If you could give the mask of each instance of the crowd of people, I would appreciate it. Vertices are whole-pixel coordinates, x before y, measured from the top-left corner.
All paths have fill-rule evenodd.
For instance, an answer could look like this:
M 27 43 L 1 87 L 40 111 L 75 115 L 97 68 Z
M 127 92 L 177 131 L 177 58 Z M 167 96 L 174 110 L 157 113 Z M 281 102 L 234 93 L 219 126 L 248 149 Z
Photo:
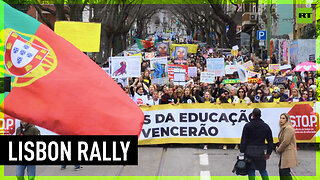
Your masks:
M 240 51 L 236 57 L 229 54 L 224 54 L 216 48 L 214 53 L 208 53 L 209 47 L 198 47 L 197 53 L 189 54 L 186 63 L 190 67 L 197 67 L 197 76 L 186 78 L 186 86 L 175 85 L 171 79 L 167 84 L 157 84 L 153 82 L 152 71 L 149 70 L 149 65 L 147 61 L 143 61 L 141 64 L 142 75 L 138 78 L 129 78 L 129 85 L 122 88 L 139 106 L 165 104 L 196 103 L 230 103 L 234 104 L 241 103 L 246 103 L 249 105 L 253 103 L 276 102 L 274 103 L 285 102 L 316 101 L 316 72 L 292 72 L 296 64 L 290 63 L 291 69 L 283 71 L 268 70 L 269 63 L 276 63 L 268 59 L 263 60 L 253 55 L 249 56 L 242 56 Z M 250 61 L 254 62 L 252 71 L 261 74 L 261 81 L 257 82 L 244 82 L 233 84 L 224 84 L 222 80 L 229 79 L 238 79 L 238 72 L 220 77 L 216 77 L 213 84 L 200 82 L 200 73 L 206 71 L 206 58 L 216 58 L 225 58 L 225 65 L 232 65 L 236 63 L 244 63 Z M 285 81 L 279 84 L 273 84 L 267 77 L 272 76 L 288 77 Z M 287 60 L 277 59 L 278 64 L 284 65 L 288 64 Z M 168 64 L 174 64 L 174 59 L 168 57 Z M 144 51 L 155 51 L 154 47 Z

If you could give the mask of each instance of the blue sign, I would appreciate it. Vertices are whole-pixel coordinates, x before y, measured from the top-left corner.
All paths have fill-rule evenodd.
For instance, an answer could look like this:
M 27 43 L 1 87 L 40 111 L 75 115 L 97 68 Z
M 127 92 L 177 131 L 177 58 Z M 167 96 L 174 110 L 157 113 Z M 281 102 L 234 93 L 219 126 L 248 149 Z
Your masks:
M 267 32 L 264 30 L 258 30 L 257 33 L 257 40 L 266 40 L 267 38 Z

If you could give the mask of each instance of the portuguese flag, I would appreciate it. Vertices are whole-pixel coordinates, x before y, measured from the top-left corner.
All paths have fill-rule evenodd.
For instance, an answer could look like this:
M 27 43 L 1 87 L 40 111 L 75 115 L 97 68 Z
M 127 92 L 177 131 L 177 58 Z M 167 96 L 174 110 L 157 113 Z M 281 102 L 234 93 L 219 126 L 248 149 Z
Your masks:
M 153 43 L 152 41 L 149 41 L 136 38 L 136 42 L 137 44 L 139 49 L 141 50 L 142 49 L 146 49 L 152 47 Z
M 23 13 L 12 8 L 0 0 L 0 18 L 4 20 L 0 25 L 0 51 L 1 65 L 0 63 L 1 76 L 11 76 L 11 91 L 5 95 L 4 99 L 1 103 L 1 111 L 4 113 L 16 118 L 47 129 L 62 135 L 139 135 L 144 121 L 144 114 L 140 109 L 129 97 L 112 78 L 111 78 L 97 65 L 87 56 L 70 43 L 61 37 L 57 35 L 50 29 L 33 18 Z

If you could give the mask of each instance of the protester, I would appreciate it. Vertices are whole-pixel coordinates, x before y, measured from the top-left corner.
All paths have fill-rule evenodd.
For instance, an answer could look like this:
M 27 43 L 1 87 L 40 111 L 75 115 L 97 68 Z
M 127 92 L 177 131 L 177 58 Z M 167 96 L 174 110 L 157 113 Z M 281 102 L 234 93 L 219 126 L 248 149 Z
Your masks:
M 261 118 L 261 109 L 255 108 L 252 112 L 252 120 L 244 126 L 242 133 L 241 139 L 240 150 L 241 153 L 245 153 L 245 155 L 248 159 L 248 172 L 249 180 L 255 179 L 255 170 L 259 170 L 261 176 L 263 180 L 268 180 L 268 174 L 266 170 L 266 162 L 270 157 L 273 147 L 273 139 L 272 132 L 268 124 L 265 123 Z M 265 141 L 267 139 L 268 146 L 266 155 L 264 151 Z
M 286 101 L 283 97 L 282 95 L 281 97 L 280 90 L 279 88 L 275 88 L 272 93 L 272 97 L 270 98 L 268 102 L 273 102 L 275 103 L 284 102 Z
M 39 129 L 35 127 L 35 126 L 23 121 L 20 122 L 20 128 L 19 126 L 16 130 L 16 135 L 18 136 L 35 136 L 40 135 L 40 133 Z M 17 165 L 16 168 L 16 175 L 18 180 L 24 180 L 25 169 L 27 169 L 28 177 L 29 180 L 34 180 L 36 175 L 36 166 L 34 165 Z M 31 138 L 33 137 L 29 137 Z
M 250 98 L 246 96 L 246 93 L 244 89 L 243 88 L 239 88 L 237 92 L 237 97 L 236 95 L 233 101 L 233 103 L 244 103 L 251 104 L 251 102 Z
M 186 87 L 184 91 L 184 94 L 181 100 L 181 103 L 194 103 L 196 102 L 194 97 L 192 95 L 190 91 L 191 91 L 189 87 Z
M 292 168 L 298 165 L 296 146 L 295 130 L 293 127 L 291 123 L 289 114 L 285 113 L 284 113 L 280 115 L 280 122 L 279 120 L 280 131 L 278 135 L 279 141 L 278 145 L 276 148 L 276 152 L 280 153 L 279 170 L 280 179 L 283 180 L 290 180 L 292 179 L 291 174 L 291 169 L 289 168 Z
M 153 105 L 159 105 L 160 103 L 159 95 L 158 91 L 153 91 L 152 97 L 149 102 L 148 104 Z
M 303 101 L 303 100 L 297 88 L 293 88 L 292 91 L 292 95 L 291 95 L 289 99 L 288 97 L 288 102 L 298 102 Z
M 169 87 L 167 91 L 168 92 L 164 94 L 161 98 L 160 104 L 177 104 L 178 102 L 176 98 L 173 93 L 174 93 L 174 91 L 173 87 Z

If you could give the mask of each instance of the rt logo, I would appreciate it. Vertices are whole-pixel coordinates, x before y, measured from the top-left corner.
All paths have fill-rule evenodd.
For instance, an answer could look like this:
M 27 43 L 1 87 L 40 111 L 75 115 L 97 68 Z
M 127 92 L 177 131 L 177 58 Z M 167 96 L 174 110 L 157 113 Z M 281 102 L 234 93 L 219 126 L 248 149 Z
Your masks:
M 312 12 L 312 8 L 297 8 L 297 23 L 312 23 L 312 17 L 313 13 Z

